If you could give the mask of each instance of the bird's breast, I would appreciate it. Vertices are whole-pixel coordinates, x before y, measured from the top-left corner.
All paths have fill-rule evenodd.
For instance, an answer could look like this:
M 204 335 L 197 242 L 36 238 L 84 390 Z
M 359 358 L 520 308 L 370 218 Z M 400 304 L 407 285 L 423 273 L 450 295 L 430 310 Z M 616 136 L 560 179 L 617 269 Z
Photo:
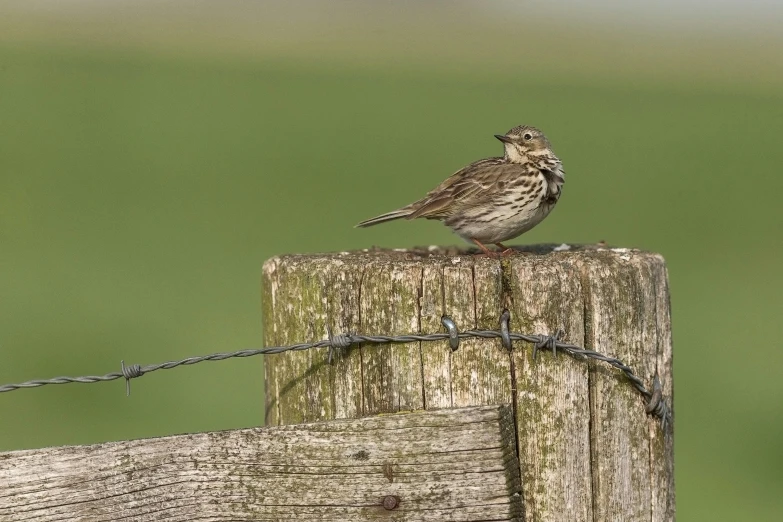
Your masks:
M 478 205 L 465 209 L 446 220 L 446 224 L 461 236 L 491 243 L 504 241 L 517 236 L 531 229 L 543 220 L 551 211 L 557 199 L 552 200 L 549 190 L 549 184 L 542 172 L 525 177 L 521 182 L 516 181 L 510 183 L 482 205 Z M 559 188 L 557 193 L 559 198 Z

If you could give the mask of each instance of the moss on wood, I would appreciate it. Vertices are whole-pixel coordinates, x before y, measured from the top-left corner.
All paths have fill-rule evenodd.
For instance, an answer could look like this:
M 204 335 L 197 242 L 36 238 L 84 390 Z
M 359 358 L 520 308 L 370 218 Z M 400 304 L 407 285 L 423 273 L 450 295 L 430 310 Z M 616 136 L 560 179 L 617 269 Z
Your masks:
M 463 340 L 455 353 L 445 341 L 353 348 L 341 353 L 333 366 L 325 365 L 326 350 L 267 357 L 266 375 L 269 422 L 282 424 L 398 411 L 482 404 L 514 404 L 521 479 L 528 520 L 597 519 L 648 520 L 652 511 L 655 520 L 672 520 L 674 508 L 671 441 L 659 437 L 654 420 L 645 415 L 643 400 L 623 375 L 605 365 L 542 352 L 534 362 L 528 343 L 517 343 L 511 354 L 495 339 Z M 367 334 L 429 333 L 443 331 L 439 317 L 448 313 L 460 328 L 497 329 L 503 307 L 511 309 L 511 330 L 545 335 L 563 327 L 566 341 L 622 358 L 648 384 L 657 371 L 671 394 L 671 346 L 668 290 L 664 261 L 659 255 L 635 250 L 588 246 L 539 245 L 526 248 L 524 254 L 499 260 L 477 257 L 457 249 L 375 250 L 318 256 L 286 256 L 269 261 L 264 268 L 264 325 L 267 345 L 326 339 L 328 325 L 338 334 L 351 330 Z

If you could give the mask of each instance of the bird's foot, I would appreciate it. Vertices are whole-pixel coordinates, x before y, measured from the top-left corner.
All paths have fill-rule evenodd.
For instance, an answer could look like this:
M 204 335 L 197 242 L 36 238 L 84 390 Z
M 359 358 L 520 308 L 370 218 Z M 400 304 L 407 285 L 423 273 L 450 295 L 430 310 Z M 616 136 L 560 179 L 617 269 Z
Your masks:
M 499 253 L 498 255 L 502 257 L 511 256 L 517 254 L 521 253 L 520 252 L 511 247 L 507 247 L 501 243 L 495 243 L 495 244 L 498 248 L 502 249 Z
M 497 253 L 490 250 L 484 245 L 479 241 L 476 239 L 472 239 L 473 242 L 478 246 L 481 251 L 481 253 L 475 255 L 485 255 L 490 258 L 498 257 Z
M 500 252 L 488 251 L 484 252 L 479 252 L 472 255 L 475 257 L 484 257 L 492 259 L 498 259 L 502 258 L 502 253 Z
M 507 247 L 501 243 L 493 243 L 501 250 L 497 251 L 491 251 L 479 241 L 474 238 L 472 241 L 480 248 L 481 252 L 475 255 L 480 256 L 485 256 L 496 259 L 516 255 L 521 255 L 525 254 L 524 252 L 517 250 L 512 247 Z

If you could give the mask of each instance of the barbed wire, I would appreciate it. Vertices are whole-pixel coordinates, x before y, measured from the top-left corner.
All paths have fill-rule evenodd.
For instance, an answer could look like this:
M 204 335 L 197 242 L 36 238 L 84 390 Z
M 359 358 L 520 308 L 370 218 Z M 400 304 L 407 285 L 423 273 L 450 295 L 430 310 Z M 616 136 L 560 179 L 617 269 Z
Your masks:
M 452 351 L 458 350 L 461 339 L 500 339 L 503 346 L 510 352 L 513 348 L 513 341 L 524 341 L 532 344 L 534 361 L 539 350 L 551 350 L 555 356 L 559 350 L 573 357 L 591 359 L 601 361 L 621 371 L 646 401 L 645 412 L 660 420 L 663 432 L 671 420 L 671 414 L 658 373 L 653 377 L 652 390 L 648 390 L 642 381 L 630 367 L 617 358 L 560 341 L 566 333 L 561 329 L 550 335 L 528 334 L 510 332 L 509 325 L 510 314 L 506 309 L 500 316 L 500 330 L 471 330 L 459 331 L 454 321 L 448 316 L 441 317 L 446 333 L 393 335 L 329 334 L 328 339 L 313 342 L 219 353 L 148 365 L 127 365 L 121 360 L 121 371 L 98 376 L 60 377 L 32 380 L 16 384 L 0 385 L 0 393 L 53 384 L 84 383 L 104 382 L 124 378 L 126 383 L 126 394 L 130 395 L 130 380 L 158 370 L 168 369 L 205 362 L 306 350 L 328 347 L 327 363 L 332 364 L 334 351 L 359 344 L 394 344 L 448 340 Z

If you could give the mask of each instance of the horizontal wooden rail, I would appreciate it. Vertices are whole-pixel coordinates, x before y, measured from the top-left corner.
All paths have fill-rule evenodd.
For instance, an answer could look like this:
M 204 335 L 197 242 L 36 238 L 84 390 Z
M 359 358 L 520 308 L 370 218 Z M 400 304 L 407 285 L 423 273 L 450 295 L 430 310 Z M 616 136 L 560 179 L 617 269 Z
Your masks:
M 521 486 L 516 451 L 512 409 L 508 406 L 486 406 L 384 415 L 368 418 L 174 436 L 85 446 L 60 447 L 0 453 L 0 518 L 3 522 L 83 520 L 91 521 L 294 520 L 353 520 L 438 521 L 521 520 Z

